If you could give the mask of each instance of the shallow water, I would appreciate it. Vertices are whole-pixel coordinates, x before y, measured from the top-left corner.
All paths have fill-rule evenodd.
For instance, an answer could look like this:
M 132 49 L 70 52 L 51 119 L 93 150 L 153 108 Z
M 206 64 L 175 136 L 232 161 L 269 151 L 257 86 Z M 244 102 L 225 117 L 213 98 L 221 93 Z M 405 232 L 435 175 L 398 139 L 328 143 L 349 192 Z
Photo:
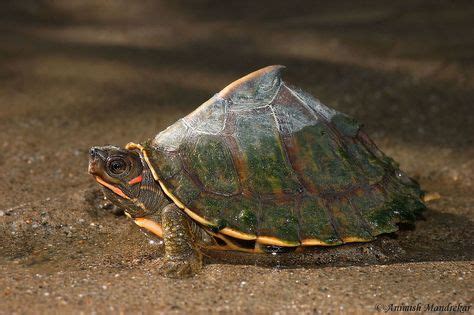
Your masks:
M 181 2 L 134 5 L 99 4 L 92 0 L 34 6 L 29 1 L 2 5 L 0 57 L 0 201 L 0 313 L 92 312 L 147 311 L 296 313 L 300 312 L 373 311 L 376 304 L 405 303 L 472 303 L 474 136 L 472 42 L 472 5 L 452 7 L 448 3 L 414 7 L 381 2 L 362 7 L 345 2 L 308 9 L 310 1 L 294 3 L 260 2 L 250 9 L 239 3 L 231 11 L 216 3 L 191 10 Z M 164 279 L 156 272 L 163 248 L 123 216 L 115 216 L 95 192 L 96 185 L 87 173 L 88 147 L 111 143 L 120 145 L 145 139 L 182 117 L 230 82 L 252 70 L 271 64 L 286 64 L 285 80 L 310 92 L 326 104 L 359 119 L 380 148 L 400 162 L 402 169 L 419 180 L 425 190 L 439 192 L 442 198 L 432 202 L 413 230 L 407 227 L 394 235 L 382 237 L 373 243 L 310 250 L 306 252 L 280 255 L 253 255 L 242 253 L 206 252 L 206 269 L 194 278 L 182 280 Z M 293 6 L 303 6 L 305 14 L 294 13 Z

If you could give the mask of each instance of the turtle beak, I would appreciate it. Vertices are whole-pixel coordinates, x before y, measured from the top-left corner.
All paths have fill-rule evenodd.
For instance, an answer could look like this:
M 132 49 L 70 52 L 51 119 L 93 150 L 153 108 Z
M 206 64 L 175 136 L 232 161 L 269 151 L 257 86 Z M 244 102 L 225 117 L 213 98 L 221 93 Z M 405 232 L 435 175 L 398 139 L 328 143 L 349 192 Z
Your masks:
M 104 165 L 104 161 L 106 160 L 107 156 L 106 152 L 103 150 L 97 147 L 92 147 L 89 151 L 90 156 L 89 157 L 89 163 L 88 170 L 89 174 L 96 175 L 100 175 L 103 173 Z

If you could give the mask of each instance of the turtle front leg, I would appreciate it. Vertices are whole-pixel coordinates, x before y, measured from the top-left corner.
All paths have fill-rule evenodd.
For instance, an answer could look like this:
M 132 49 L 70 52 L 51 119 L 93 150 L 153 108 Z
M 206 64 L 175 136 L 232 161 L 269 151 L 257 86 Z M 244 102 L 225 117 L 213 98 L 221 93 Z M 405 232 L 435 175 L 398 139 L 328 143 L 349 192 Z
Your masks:
M 166 276 L 175 278 L 188 277 L 193 275 L 202 269 L 202 253 L 198 250 L 195 238 L 193 234 L 192 223 L 185 213 L 174 204 L 170 204 L 162 209 L 161 219 L 163 231 L 163 237 L 165 249 L 165 256 L 161 271 Z

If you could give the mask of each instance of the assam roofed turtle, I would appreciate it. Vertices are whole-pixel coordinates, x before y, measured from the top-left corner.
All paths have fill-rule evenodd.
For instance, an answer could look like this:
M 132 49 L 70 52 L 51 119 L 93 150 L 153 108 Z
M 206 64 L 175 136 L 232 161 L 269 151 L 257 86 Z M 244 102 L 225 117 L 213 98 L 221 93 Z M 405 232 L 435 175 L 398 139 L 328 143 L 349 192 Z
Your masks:
M 346 243 L 372 241 L 375 236 L 396 231 L 399 222 L 413 222 L 417 214 L 425 209 L 419 184 L 403 173 L 395 161 L 381 152 L 363 131 L 356 120 L 324 105 L 310 95 L 299 89 L 288 85 L 281 79 L 282 66 L 270 66 L 252 73 L 234 82 L 192 112 L 143 144 L 130 143 L 124 148 L 109 146 L 90 148 L 89 171 L 102 186 L 107 197 L 126 212 L 138 225 L 163 238 L 165 246 L 165 256 L 162 269 L 168 276 L 184 276 L 196 273 L 202 266 L 201 248 L 258 252 L 279 249 L 293 249 L 305 246 L 332 246 Z

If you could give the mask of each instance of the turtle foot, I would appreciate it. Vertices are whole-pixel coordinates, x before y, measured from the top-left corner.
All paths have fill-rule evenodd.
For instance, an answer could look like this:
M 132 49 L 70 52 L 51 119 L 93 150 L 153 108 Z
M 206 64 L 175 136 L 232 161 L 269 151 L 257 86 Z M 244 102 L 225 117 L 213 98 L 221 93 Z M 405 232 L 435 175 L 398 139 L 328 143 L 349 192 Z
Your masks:
M 199 272 L 202 268 L 202 257 L 200 253 L 194 253 L 184 259 L 180 257 L 179 258 L 171 257 L 166 257 L 160 267 L 161 274 L 167 277 L 174 278 L 183 278 L 190 277 L 194 275 Z

